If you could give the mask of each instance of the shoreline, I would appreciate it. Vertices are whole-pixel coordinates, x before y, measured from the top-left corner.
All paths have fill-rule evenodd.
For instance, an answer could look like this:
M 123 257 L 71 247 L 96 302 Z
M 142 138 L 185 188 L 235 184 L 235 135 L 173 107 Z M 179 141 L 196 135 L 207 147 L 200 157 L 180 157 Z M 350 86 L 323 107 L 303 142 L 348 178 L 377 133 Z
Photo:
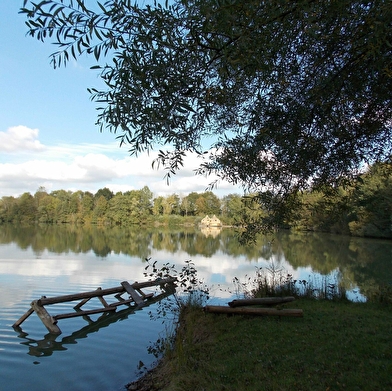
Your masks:
M 389 332 L 392 316 L 390 301 L 382 303 L 378 302 L 357 303 L 344 300 L 321 300 L 298 298 L 293 304 L 289 303 L 283 307 L 304 309 L 304 316 L 300 318 L 239 315 L 230 316 L 219 314 L 205 313 L 199 309 L 192 309 L 182 314 L 180 323 L 173 348 L 165 352 L 157 364 L 138 379 L 125 385 L 127 391 L 190 390 L 237 390 L 258 391 L 263 383 L 263 389 L 271 389 L 288 390 L 292 389 L 322 391 L 329 389 L 363 389 L 363 384 L 367 384 L 370 389 L 392 389 L 392 356 L 389 348 L 392 343 L 392 336 Z M 361 368 L 361 371 L 353 371 L 353 367 Z

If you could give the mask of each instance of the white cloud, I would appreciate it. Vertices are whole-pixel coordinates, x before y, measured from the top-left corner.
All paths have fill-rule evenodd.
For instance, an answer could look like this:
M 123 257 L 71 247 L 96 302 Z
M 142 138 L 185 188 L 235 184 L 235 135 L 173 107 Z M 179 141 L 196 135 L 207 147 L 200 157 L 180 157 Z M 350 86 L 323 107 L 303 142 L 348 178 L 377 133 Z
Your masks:
M 18 196 L 26 191 L 32 194 L 42 185 L 49 191 L 61 189 L 74 191 L 79 190 L 95 193 L 99 188 L 109 187 L 113 192 L 133 190 L 148 186 L 155 196 L 175 193 L 185 195 L 191 192 L 203 192 L 216 177 L 208 177 L 196 176 L 194 171 L 201 162 L 196 154 L 186 154 L 184 167 L 174 176 L 170 179 L 169 186 L 164 178 L 165 170 L 152 168 L 152 162 L 158 157 L 158 152 L 142 153 L 138 157 L 130 156 L 115 143 L 108 144 L 62 144 L 54 146 L 43 145 L 38 139 L 39 133 L 37 129 L 30 129 L 24 126 L 12 127 L 6 132 L 0 133 L 3 145 L 8 140 L 8 145 L 13 145 L 13 151 L 26 152 L 26 142 L 30 142 L 29 153 L 12 154 L 12 160 L 10 154 L 2 155 L 0 162 L 0 196 Z M 230 193 L 240 193 L 239 189 L 222 180 L 219 184 L 216 194 L 219 196 Z M 15 140 L 9 142 L 14 136 Z
M 24 151 L 41 151 L 45 149 L 38 139 L 39 129 L 32 129 L 22 125 L 8 128 L 6 132 L 0 132 L 0 151 L 10 153 Z

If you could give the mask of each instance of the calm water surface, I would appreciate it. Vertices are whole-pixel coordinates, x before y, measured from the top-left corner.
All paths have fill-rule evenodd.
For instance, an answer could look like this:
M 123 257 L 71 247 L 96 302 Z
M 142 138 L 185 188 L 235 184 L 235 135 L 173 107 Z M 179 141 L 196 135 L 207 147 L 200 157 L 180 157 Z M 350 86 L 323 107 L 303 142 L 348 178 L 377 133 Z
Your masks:
M 34 313 L 22 325 L 22 329 L 14 330 L 11 325 L 29 309 L 31 301 L 44 295 L 48 297 L 119 286 L 121 281 L 143 281 L 146 257 L 161 264 L 168 262 L 177 265 L 178 270 L 189 258 L 196 264 L 199 274 L 211 289 L 210 304 L 225 303 L 232 299 L 234 290 L 232 279 L 237 277 L 244 281 L 255 273 L 256 268 L 273 268 L 292 275 L 294 279 L 312 280 L 314 284 L 327 278 L 346 286 L 351 300 L 365 300 L 379 284 L 390 284 L 392 280 L 392 243 L 388 241 L 357 239 L 339 236 L 314 234 L 302 235 L 285 232 L 273 237 L 263 237 L 255 245 L 239 246 L 234 231 L 206 232 L 192 229 L 184 230 L 147 229 L 54 227 L 20 228 L 0 225 L 0 371 L 1 377 L 0 390 L 123 390 L 125 385 L 139 376 L 143 368 L 151 366 L 157 358 L 147 352 L 158 338 L 167 336 L 167 326 L 160 319 L 153 321 L 149 313 L 156 313 L 156 304 L 134 313 L 119 306 L 116 316 L 104 317 L 93 315 L 89 322 L 80 317 L 60 320 L 58 324 L 62 331 L 60 336 L 51 336 Z M 75 302 L 46 307 L 50 313 L 72 312 Z

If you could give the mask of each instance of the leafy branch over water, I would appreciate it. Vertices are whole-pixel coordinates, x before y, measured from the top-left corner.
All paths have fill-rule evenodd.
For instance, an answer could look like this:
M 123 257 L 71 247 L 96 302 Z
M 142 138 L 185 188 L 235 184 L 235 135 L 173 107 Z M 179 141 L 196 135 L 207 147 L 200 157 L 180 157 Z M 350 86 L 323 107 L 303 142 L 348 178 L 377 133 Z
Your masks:
M 178 271 L 174 264 L 166 263 L 160 267 L 157 265 L 157 261 L 151 262 L 150 258 L 146 259 L 147 265 L 145 268 L 144 276 L 150 279 L 163 279 L 169 277 L 173 277 L 177 279 L 176 289 L 173 291 L 173 295 L 165 300 L 161 301 L 158 306 L 157 314 L 153 315 L 150 311 L 151 316 L 155 318 L 162 318 L 164 322 L 168 315 L 172 315 L 171 319 L 177 319 L 182 309 L 188 306 L 202 306 L 209 298 L 209 289 L 202 279 L 199 278 L 195 264 L 190 260 L 185 261 L 185 265 Z
M 161 319 L 162 323 L 166 323 L 166 335 L 160 338 L 149 346 L 148 352 L 157 357 L 173 348 L 180 323 L 181 315 L 186 308 L 202 307 L 209 298 L 209 289 L 202 279 L 199 278 L 195 264 L 190 260 L 185 261 L 185 265 L 178 271 L 175 265 L 169 263 L 165 263 L 161 266 L 157 264 L 157 261 L 152 262 L 150 258 L 146 259 L 147 265 L 145 268 L 144 276 L 150 279 L 163 279 L 169 277 L 175 277 L 177 282 L 172 295 L 163 300 L 158 303 L 155 312 L 149 311 L 150 318 L 154 320 Z

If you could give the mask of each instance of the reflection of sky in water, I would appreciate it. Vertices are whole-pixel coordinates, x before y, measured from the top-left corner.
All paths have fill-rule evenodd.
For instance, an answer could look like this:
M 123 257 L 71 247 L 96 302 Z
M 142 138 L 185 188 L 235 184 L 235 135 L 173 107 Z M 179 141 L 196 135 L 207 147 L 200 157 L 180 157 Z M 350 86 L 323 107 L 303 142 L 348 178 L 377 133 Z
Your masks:
M 93 251 L 75 254 L 71 252 L 58 254 L 45 250 L 41 251 L 39 255 L 30 248 L 22 250 L 15 244 L 1 245 L 0 266 L 0 305 L 9 306 L 25 297 L 31 297 L 33 291 L 44 295 L 56 288 L 67 292 L 75 288 L 79 292 L 82 286 L 84 290 L 95 289 L 100 286 L 107 287 L 125 280 L 132 281 L 140 281 L 145 280 L 144 274 L 146 264 L 143 259 L 122 254 L 109 253 L 106 257 L 97 257 Z M 242 281 L 247 278 L 254 276 L 257 269 L 261 268 L 268 274 L 271 267 L 285 275 L 289 274 L 296 280 L 316 281 L 322 277 L 318 274 L 313 272 L 311 267 L 301 267 L 294 269 L 279 253 L 279 257 L 272 254 L 269 261 L 261 257 L 256 261 L 249 261 L 243 256 L 233 257 L 220 251 L 216 252 L 213 257 L 205 257 L 201 255 L 195 255 L 191 257 L 184 251 L 178 251 L 174 253 L 163 250 L 151 249 L 151 260 L 156 261 L 159 266 L 167 263 L 176 265 L 178 272 L 186 261 L 191 259 L 194 263 L 200 279 L 211 288 L 211 293 L 223 297 L 229 297 L 233 286 L 232 280 L 236 277 Z M 328 277 L 336 280 L 338 272 L 333 270 Z M 22 291 L 17 287 L 22 283 Z M 216 290 L 217 284 L 221 288 Z
M 227 283 L 227 281 L 226 276 L 220 273 L 214 273 L 210 275 L 210 280 L 212 284 L 223 284 Z

